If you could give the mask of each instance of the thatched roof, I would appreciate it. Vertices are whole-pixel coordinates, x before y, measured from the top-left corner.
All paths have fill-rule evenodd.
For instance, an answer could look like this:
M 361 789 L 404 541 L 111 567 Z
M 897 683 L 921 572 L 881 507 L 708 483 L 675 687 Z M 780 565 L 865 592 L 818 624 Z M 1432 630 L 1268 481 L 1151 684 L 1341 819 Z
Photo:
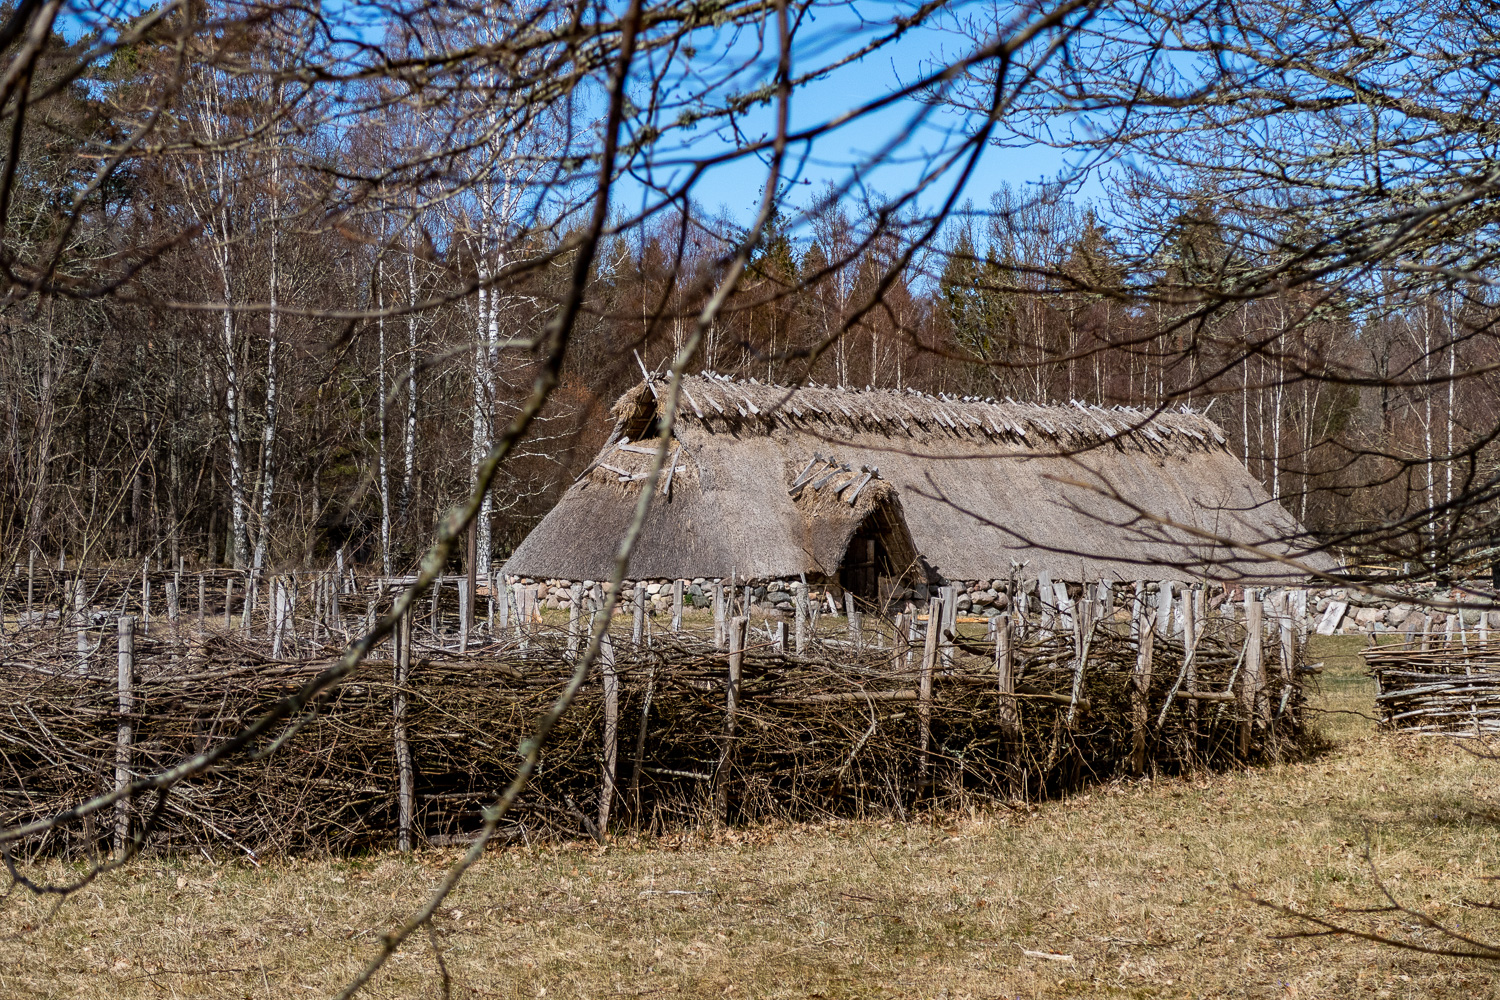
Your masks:
M 1332 558 L 1305 552 L 1311 544 L 1302 529 L 1230 453 L 1219 427 L 1201 414 L 1073 406 L 1042 406 L 891 391 L 776 386 L 704 375 L 685 378 L 674 437 L 678 455 L 669 483 L 665 472 L 630 568 L 631 578 L 730 577 L 757 579 L 834 575 L 855 528 L 878 508 L 885 522 L 905 523 L 908 542 L 929 573 L 954 580 L 1005 578 L 1018 563 L 1025 578 L 1045 570 L 1056 580 L 1199 578 L 1272 582 L 1305 575 L 1277 561 L 1206 541 L 1160 522 L 1189 526 L 1284 557 L 1298 555 L 1316 571 L 1334 569 Z M 595 462 L 513 554 L 504 571 L 512 575 L 582 579 L 607 577 L 615 547 L 629 522 L 649 457 L 630 442 L 653 436 L 663 378 L 638 384 L 615 404 L 615 433 Z

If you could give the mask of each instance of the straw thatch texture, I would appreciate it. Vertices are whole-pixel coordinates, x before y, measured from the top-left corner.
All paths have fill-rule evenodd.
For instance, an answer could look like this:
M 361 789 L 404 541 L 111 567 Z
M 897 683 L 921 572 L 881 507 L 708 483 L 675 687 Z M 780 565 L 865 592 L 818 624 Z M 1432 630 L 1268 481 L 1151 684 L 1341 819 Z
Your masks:
M 1132 579 L 1162 575 L 1271 583 L 1302 579 L 1308 574 L 1276 560 L 1297 555 L 1313 571 L 1333 570 L 1333 559 L 1308 549 L 1306 533 L 1229 452 L 1220 430 L 1202 415 L 958 400 L 891 391 L 772 386 L 700 376 L 684 379 L 670 486 L 665 475 L 630 570 L 636 578 L 833 576 L 838 568 L 828 537 L 848 539 L 868 511 L 892 499 L 899 503 L 912 547 L 925 561 L 925 576 L 957 580 L 1007 577 L 1016 562 L 1027 577 L 1045 569 L 1055 580 Z M 607 574 L 615 545 L 628 522 L 649 457 L 629 442 L 652 438 L 661 380 L 631 389 L 615 406 L 615 434 L 593 465 L 518 549 L 504 568 L 508 574 L 571 579 L 598 578 Z M 821 470 L 797 499 L 789 494 L 796 480 L 820 456 L 849 469 L 821 484 Z M 1188 526 L 1264 550 L 1270 557 L 1208 542 L 1160 521 Z M 861 488 L 853 506 L 847 502 L 867 469 L 892 490 Z M 813 484 L 842 498 L 810 504 L 804 499 Z M 820 516 L 844 507 L 826 523 Z

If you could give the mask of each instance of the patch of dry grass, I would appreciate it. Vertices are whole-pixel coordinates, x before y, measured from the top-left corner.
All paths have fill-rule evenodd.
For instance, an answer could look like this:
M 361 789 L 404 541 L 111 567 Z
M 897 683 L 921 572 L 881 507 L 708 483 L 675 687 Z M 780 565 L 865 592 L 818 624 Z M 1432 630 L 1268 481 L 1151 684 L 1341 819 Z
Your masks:
M 1492 898 L 1495 768 L 1445 741 L 1378 734 L 1358 715 L 1333 715 L 1326 724 L 1332 748 L 1317 760 L 1191 779 L 1108 786 L 1030 811 L 900 824 L 847 822 L 643 843 L 506 850 L 486 857 L 443 911 L 435 935 L 409 944 L 367 995 L 377 997 L 440 997 L 439 950 L 459 997 L 713 996 L 728 999 L 782 997 L 1482 997 L 1494 993 L 1494 970 L 1471 962 L 1419 956 L 1340 939 L 1275 939 L 1293 926 L 1235 893 L 1236 885 L 1275 900 L 1322 911 L 1371 902 L 1375 892 L 1361 853 L 1367 838 L 1379 869 L 1398 893 L 1471 929 L 1500 928 L 1494 913 L 1463 903 Z M 4 904 L 0 997 L 293 997 L 331 994 L 373 950 L 375 938 L 433 887 L 453 851 L 269 864 L 148 861 L 104 879 L 49 915 L 49 904 L 14 891 Z M 1327 708 L 1369 711 L 1370 690 L 1352 654 L 1359 640 L 1325 643 Z M 1404 937 L 1432 934 L 1390 918 L 1351 918 Z

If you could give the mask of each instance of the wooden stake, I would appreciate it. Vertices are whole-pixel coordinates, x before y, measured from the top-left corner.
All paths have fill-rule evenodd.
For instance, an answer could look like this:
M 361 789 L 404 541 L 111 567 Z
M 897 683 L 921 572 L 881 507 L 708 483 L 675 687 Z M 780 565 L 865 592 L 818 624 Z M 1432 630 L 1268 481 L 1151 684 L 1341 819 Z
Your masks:
M 1020 733 L 1018 712 L 1014 691 L 1014 670 L 1010 616 L 1007 612 L 993 618 L 995 625 L 995 663 L 998 689 L 997 724 L 1000 731 L 1003 751 L 1007 758 L 1013 760 Z
M 406 722 L 407 708 L 407 691 L 410 679 L 412 630 L 410 612 L 402 615 L 397 627 L 397 652 L 395 670 L 395 691 L 393 697 L 393 742 L 398 771 L 397 850 L 403 852 L 412 851 L 412 831 L 414 811 L 414 769 L 409 742 Z
M 579 624 L 583 594 L 583 587 L 581 582 L 575 582 L 570 589 L 570 602 L 566 646 L 569 659 L 576 657 L 579 646 Z
M 473 594 L 471 577 L 460 577 L 457 583 L 459 589 L 460 623 L 459 650 L 461 654 L 467 652 L 469 629 L 472 618 Z
M 1283 714 L 1290 703 L 1290 696 L 1296 680 L 1298 655 L 1297 640 L 1291 609 L 1290 595 L 1284 594 L 1280 600 L 1278 607 L 1281 648 L 1281 675 L 1283 692 L 1276 712 L 1277 716 Z
M 79 673 L 86 673 L 89 665 L 90 649 L 88 630 L 91 623 L 87 607 L 87 597 L 83 576 L 79 573 L 75 575 L 72 587 L 73 593 L 73 611 L 76 635 L 77 668 Z
M 150 591 L 149 558 L 143 563 L 141 602 L 140 631 L 143 635 L 149 634 L 150 618 Z
M 1245 603 L 1247 636 L 1243 668 L 1241 672 L 1238 704 L 1240 716 L 1238 738 L 1238 753 L 1242 758 L 1248 756 L 1250 747 L 1252 724 L 1258 713 L 1258 702 L 1263 699 L 1262 628 L 1263 609 L 1260 601 L 1247 589 Z
M 1196 644 L 1198 640 L 1198 597 L 1203 591 L 1197 590 L 1184 595 L 1182 608 L 1184 628 L 1184 658 L 1183 683 L 1188 691 L 1196 691 Z M 1198 734 L 1199 712 L 1199 700 L 1191 699 L 1187 703 L 1186 710 L 1189 722 L 1189 737 L 1195 750 Z
M 228 577 L 225 582 L 224 627 L 226 631 L 231 627 L 232 621 L 232 604 L 234 585 L 234 581 L 232 577 Z
M 1132 677 L 1131 700 L 1132 730 L 1132 752 L 1130 760 L 1130 772 L 1138 776 L 1145 772 L 1147 763 L 1147 731 L 1149 711 L 1148 699 L 1153 667 L 1153 648 L 1157 622 L 1152 620 L 1142 607 L 1141 620 L 1136 623 L 1138 651 Z
M 942 624 L 943 598 L 932 598 L 929 604 L 928 623 L 920 668 L 918 697 L 919 737 L 919 793 L 927 785 L 929 772 L 928 756 L 931 742 L 931 711 L 933 671 L 938 657 L 938 645 Z
M 727 820 L 728 806 L 728 789 L 734 754 L 734 746 L 744 646 L 748 631 L 749 615 L 734 617 L 729 623 L 728 644 L 729 649 L 726 694 L 725 744 L 718 771 L 717 804 L 717 817 L 721 822 Z
M 206 626 L 206 583 L 204 575 L 200 573 L 197 578 L 198 588 L 197 632 L 201 635 L 205 632 Z
M 808 585 L 804 582 L 800 582 L 794 585 L 795 627 L 795 650 L 797 654 L 802 655 L 807 647 L 809 610 L 808 603 Z
M 117 791 L 128 786 L 131 781 L 130 765 L 131 761 L 132 726 L 130 718 L 133 706 L 134 639 L 135 618 L 123 614 L 118 620 L 117 667 L 117 735 L 115 761 L 115 787 Z M 115 808 L 114 850 L 117 858 L 123 856 L 130 838 L 130 803 L 127 797 L 116 801 Z
M 33 624 L 34 584 L 35 554 L 34 550 L 28 553 L 27 583 L 26 592 L 26 619 L 28 626 Z
M 716 580 L 714 584 L 713 601 L 714 645 L 716 649 L 725 649 L 727 644 L 727 622 L 725 596 L 725 590 L 722 580 Z
M 773 648 L 778 652 L 786 653 L 788 642 L 788 624 L 784 621 L 779 621 L 775 623 L 773 631 Z
M 641 647 L 644 639 L 646 586 L 643 581 L 636 581 L 633 598 L 633 630 L 632 635 L 633 643 L 637 648 Z
M 477 582 L 478 556 L 477 541 L 478 537 L 477 524 L 472 521 L 468 529 L 467 552 L 465 563 L 466 589 L 461 592 L 461 648 L 466 650 L 468 634 L 475 620 L 475 603 L 477 592 Z
M 671 628 L 674 633 L 680 632 L 682 622 L 684 593 L 682 580 L 674 580 L 673 585 L 672 622 Z
M 599 656 L 604 698 L 603 771 L 596 835 L 598 842 L 603 844 L 607 837 L 617 772 L 619 705 L 619 686 L 615 666 L 615 656 L 612 641 L 606 633 L 602 638 Z
M 635 826 L 639 829 L 641 817 L 640 782 L 642 772 L 650 709 L 654 693 L 655 665 L 648 668 L 647 683 L 643 699 L 641 714 L 634 754 L 631 782 L 631 812 Z

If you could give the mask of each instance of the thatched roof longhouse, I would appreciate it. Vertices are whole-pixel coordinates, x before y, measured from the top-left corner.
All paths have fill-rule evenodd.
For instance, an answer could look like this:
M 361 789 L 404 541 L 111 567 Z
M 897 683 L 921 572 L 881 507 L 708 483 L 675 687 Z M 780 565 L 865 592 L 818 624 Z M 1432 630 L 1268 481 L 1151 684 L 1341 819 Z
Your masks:
M 1255 558 L 1142 518 L 1108 495 L 1120 496 L 1151 515 L 1291 557 L 1307 546 L 1304 531 L 1229 452 L 1219 427 L 1202 415 L 957 399 L 894 391 L 775 386 L 705 375 L 685 378 L 674 437 L 677 457 L 664 477 L 631 564 L 631 578 L 834 579 L 877 549 L 882 576 L 958 580 L 1005 578 L 1021 563 L 1020 576 L 1075 580 L 1203 577 L 1230 581 L 1279 582 L 1303 577 L 1280 562 Z M 638 384 L 616 403 L 614 434 L 594 463 L 506 562 L 507 575 L 594 580 L 608 576 L 615 547 L 631 518 L 649 453 L 638 441 L 654 436 L 659 397 L 668 384 L 660 378 Z M 1335 566 L 1326 555 L 1312 554 L 1304 562 L 1322 572 Z

